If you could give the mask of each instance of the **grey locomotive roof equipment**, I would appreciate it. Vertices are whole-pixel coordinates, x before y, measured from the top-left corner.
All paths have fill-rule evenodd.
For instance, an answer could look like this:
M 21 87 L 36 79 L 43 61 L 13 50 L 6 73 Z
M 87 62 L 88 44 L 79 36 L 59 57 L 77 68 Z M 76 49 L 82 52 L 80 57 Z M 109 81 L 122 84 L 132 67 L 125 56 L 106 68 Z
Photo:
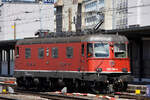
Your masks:
M 56 43 L 65 43 L 80 42 L 93 42 L 91 41 L 98 42 L 114 42 L 121 43 L 128 42 L 128 40 L 125 36 L 117 35 L 108 35 L 100 34 L 98 35 L 92 35 L 78 36 L 64 37 L 48 38 L 36 38 L 28 39 L 18 40 L 17 45 L 22 45 L 37 44 L 41 44 Z

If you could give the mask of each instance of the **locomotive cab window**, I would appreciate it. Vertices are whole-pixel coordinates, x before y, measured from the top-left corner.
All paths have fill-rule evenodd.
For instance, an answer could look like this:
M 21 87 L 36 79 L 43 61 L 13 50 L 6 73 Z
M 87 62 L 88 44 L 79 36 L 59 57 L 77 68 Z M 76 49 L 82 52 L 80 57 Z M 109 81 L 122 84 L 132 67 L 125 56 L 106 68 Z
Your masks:
M 71 47 L 66 47 L 66 54 L 67 58 L 72 58 L 73 56 L 73 48 Z
M 54 58 L 58 58 L 58 48 L 52 48 L 52 57 Z
M 90 57 L 103 58 L 108 58 L 109 56 L 109 44 L 107 43 L 88 43 L 87 46 L 87 56 Z
M 26 59 L 31 58 L 31 48 L 25 48 L 25 57 Z
M 94 57 L 104 58 L 108 58 L 109 56 L 109 44 L 107 43 L 94 43 Z
M 92 43 L 88 43 L 87 46 L 87 57 L 92 57 L 93 55 L 93 44 Z
M 44 48 L 38 48 L 38 57 L 40 58 L 44 58 Z
M 127 56 L 127 45 L 125 44 L 115 44 L 114 47 L 114 54 L 116 58 L 126 58 Z

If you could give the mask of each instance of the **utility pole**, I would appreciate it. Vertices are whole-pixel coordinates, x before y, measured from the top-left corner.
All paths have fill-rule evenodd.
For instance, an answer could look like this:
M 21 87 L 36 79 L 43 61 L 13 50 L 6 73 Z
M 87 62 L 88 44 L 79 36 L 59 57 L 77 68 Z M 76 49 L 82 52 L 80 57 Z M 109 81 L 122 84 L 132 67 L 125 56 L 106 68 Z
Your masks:
M 72 31 L 72 9 L 70 7 L 68 10 L 68 14 L 69 18 L 68 21 L 69 19 L 69 23 L 68 30 L 69 32 Z
M 42 6 L 43 2 L 41 1 L 39 1 L 40 6 L 39 10 L 40 18 L 39 17 L 40 21 L 40 30 L 42 30 Z
M 16 40 L 16 22 L 14 20 L 14 40 Z

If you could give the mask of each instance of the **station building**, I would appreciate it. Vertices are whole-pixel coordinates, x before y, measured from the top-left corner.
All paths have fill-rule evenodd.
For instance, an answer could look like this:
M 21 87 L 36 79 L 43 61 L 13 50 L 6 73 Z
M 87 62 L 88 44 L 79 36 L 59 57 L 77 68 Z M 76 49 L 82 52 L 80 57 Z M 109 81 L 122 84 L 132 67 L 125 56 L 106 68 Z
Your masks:
M 43 1 L 35 0 L 2 0 L 0 3 L 0 75 L 3 76 L 13 75 L 14 63 L 14 54 L 15 44 L 18 39 L 21 39 L 31 37 L 35 37 L 35 33 L 39 30 L 48 30 L 52 32 L 54 31 L 54 0 Z
M 20 1 L 8 1 L 2 0 L 2 2 L 0 6 L 0 40 L 6 40 L 21 39 L 29 37 L 35 37 L 35 33 L 40 29 L 49 30 L 53 32 L 54 30 L 54 5 L 50 3 L 44 3 L 44 1 L 39 3 L 40 2 L 23 2 L 22 0 Z

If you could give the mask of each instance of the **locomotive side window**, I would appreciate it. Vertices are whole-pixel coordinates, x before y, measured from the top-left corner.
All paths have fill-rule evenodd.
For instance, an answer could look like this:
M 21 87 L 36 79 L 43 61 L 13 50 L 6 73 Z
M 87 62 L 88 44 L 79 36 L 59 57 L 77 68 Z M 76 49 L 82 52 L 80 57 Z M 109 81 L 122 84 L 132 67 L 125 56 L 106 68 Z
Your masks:
M 52 48 L 52 57 L 54 58 L 58 58 L 58 48 Z
M 67 58 L 72 58 L 73 56 L 73 48 L 71 47 L 66 47 L 66 54 Z
M 127 56 L 127 47 L 126 46 L 128 45 L 124 44 L 115 44 L 114 47 L 114 54 L 116 58 L 126 58 Z
M 19 56 L 19 47 L 17 47 L 16 50 L 16 56 Z
M 92 57 L 93 55 L 93 44 L 92 43 L 88 43 L 87 46 L 87 55 L 88 57 Z
M 49 48 L 47 48 L 46 51 L 46 56 L 49 56 Z
M 94 43 L 94 56 L 96 57 L 105 58 L 109 57 L 109 47 L 108 43 Z
M 44 48 L 38 48 L 38 57 L 40 58 L 44 58 Z
M 83 43 L 81 48 L 82 52 L 81 50 L 82 56 L 84 56 L 84 45 Z
M 31 48 L 25 48 L 25 57 L 26 59 L 31 58 Z

